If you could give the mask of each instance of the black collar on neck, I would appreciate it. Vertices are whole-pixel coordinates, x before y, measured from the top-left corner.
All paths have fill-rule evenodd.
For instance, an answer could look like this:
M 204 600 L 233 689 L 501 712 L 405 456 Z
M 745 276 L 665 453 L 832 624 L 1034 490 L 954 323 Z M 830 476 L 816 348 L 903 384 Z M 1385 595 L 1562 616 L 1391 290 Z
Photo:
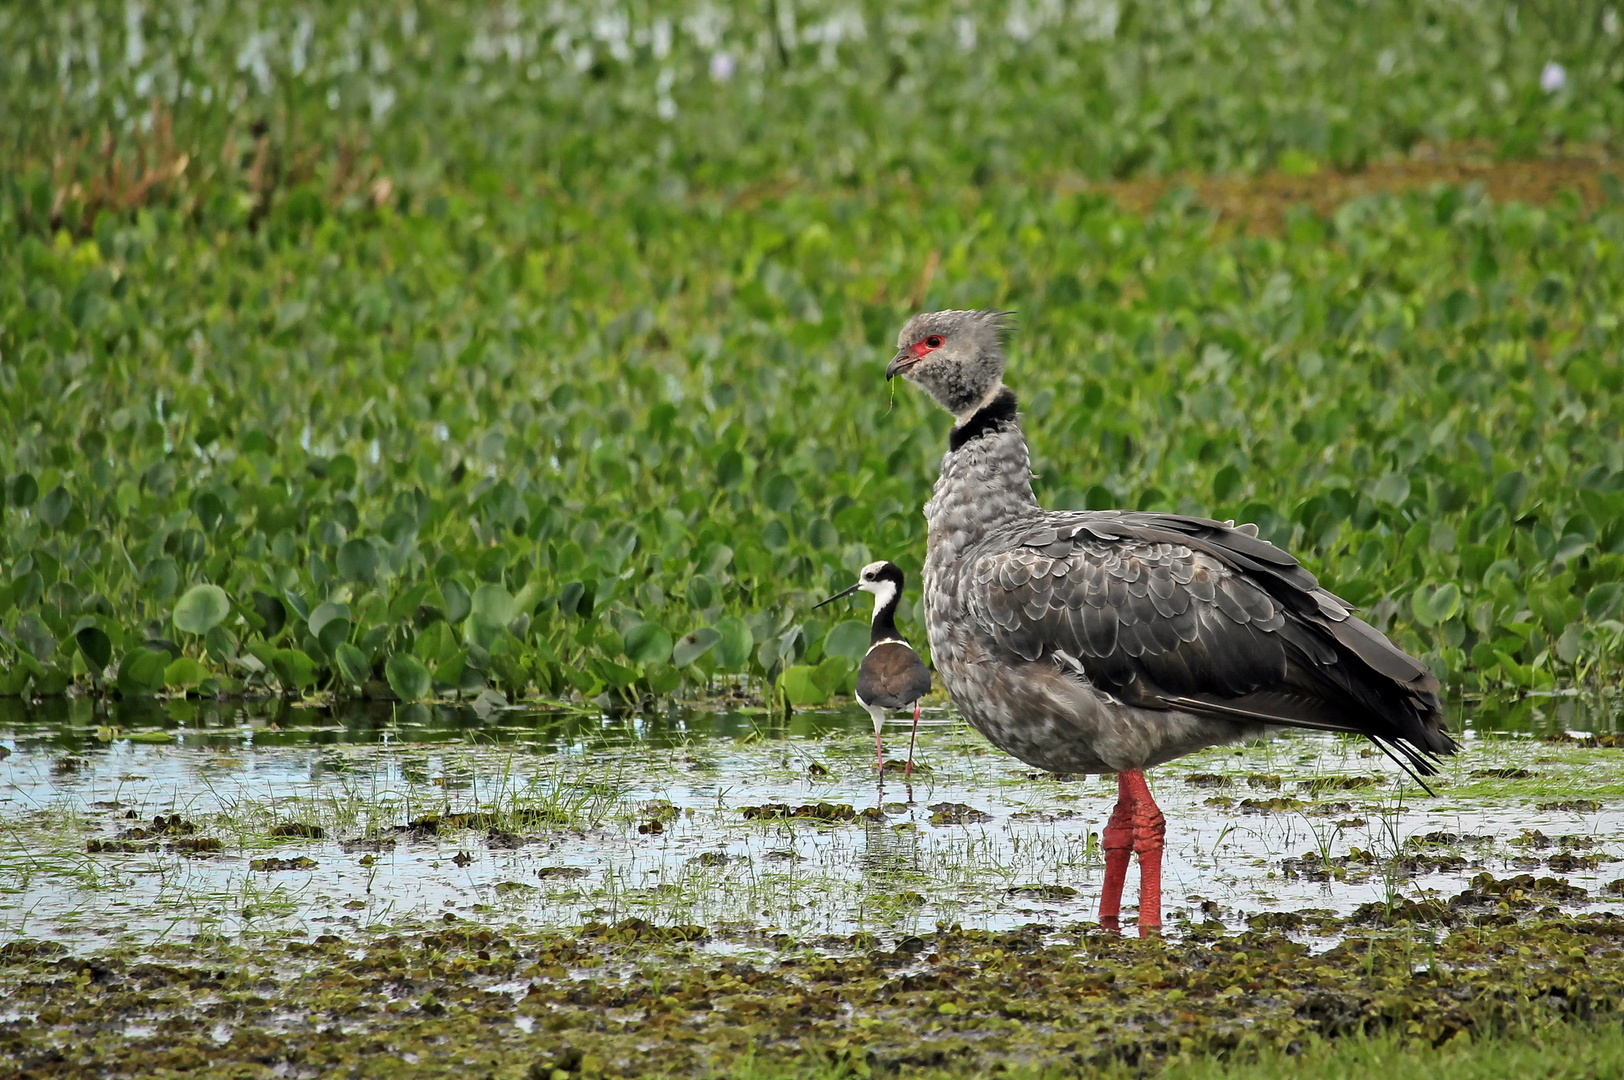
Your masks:
M 978 438 L 998 432 L 1006 426 L 1015 424 L 1018 419 L 1018 403 L 1015 395 L 1007 386 L 961 425 L 954 427 L 950 435 L 949 450 L 956 451 Z

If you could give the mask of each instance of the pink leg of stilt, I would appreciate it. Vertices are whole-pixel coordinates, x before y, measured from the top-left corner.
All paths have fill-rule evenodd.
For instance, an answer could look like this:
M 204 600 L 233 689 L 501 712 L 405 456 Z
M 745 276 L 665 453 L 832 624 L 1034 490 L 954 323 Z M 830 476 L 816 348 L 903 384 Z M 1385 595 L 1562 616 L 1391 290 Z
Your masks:
M 1101 895 L 1099 921 L 1103 928 L 1111 930 L 1119 929 L 1121 896 L 1133 847 L 1133 818 L 1134 802 L 1127 780 L 1127 773 L 1118 775 L 1119 799 L 1102 834 L 1102 843 L 1105 853 L 1106 870 Z
M 1142 937 L 1158 935 L 1162 925 L 1161 882 L 1161 864 L 1165 834 L 1165 818 L 1153 800 L 1142 772 L 1134 770 L 1122 775 L 1133 797 L 1132 830 L 1134 851 L 1139 857 L 1141 876 L 1139 907 L 1139 930 Z
M 883 751 L 880 731 L 876 727 L 876 767 L 883 772 L 884 768 L 884 764 Z
M 905 776 L 911 776 L 913 769 L 913 759 L 916 740 L 921 711 L 919 703 L 916 701 L 915 705 L 908 757 L 905 769 Z

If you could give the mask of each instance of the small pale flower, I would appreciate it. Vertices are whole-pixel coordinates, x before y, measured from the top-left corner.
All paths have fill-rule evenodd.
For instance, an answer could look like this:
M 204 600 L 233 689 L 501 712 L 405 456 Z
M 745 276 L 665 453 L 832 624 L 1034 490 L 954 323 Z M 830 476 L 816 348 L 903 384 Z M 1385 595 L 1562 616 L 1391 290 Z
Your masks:
M 715 82 L 726 82 L 731 79 L 735 71 L 735 60 L 729 53 L 720 51 L 712 54 L 709 65 L 709 75 Z
M 1566 85 L 1566 72 L 1562 65 L 1554 61 L 1548 61 L 1544 66 L 1540 75 L 1540 87 L 1546 94 L 1554 94 L 1564 89 Z

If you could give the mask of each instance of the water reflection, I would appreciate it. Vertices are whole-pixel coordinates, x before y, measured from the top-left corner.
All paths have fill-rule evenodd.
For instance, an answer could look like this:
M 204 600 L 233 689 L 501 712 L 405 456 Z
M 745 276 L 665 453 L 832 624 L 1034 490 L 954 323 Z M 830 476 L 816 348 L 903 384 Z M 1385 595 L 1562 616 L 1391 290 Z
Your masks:
M 815 738 L 860 730 L 869 719 L 857 709 L 792 713 L 754 709 L 716 709 L 680 705 L 621 717 L 575 710 L 512 709 L 482 710 L 455 704 L 426 705 L 360 701 L 318 706 L 280 699 L 240 701 L 137 698 L 104 702 L 56 697 L 35 701 L 0 697 L 0 735 L 19 750 L 83 753 L 116 741 L 173 745 L 199 749 L 285 748 L 319 746 L 460 743 L 527 746 L 546 751 L 588 751 L 635 744 L 669 748 L 710 740 Z
M 618 716 L 583 710 L 552 710 L 521 707 L 485 711 L 463 704 L 406 704 L 358 701 L 322 706 L 282 699 L 228 701 L 140 698 L 109 701 L 55 697 L 36 701 L 0 697 L 0 734 L 14 749 L 79 753 L 120 740 L 208 749 L 453 743 L 527 746 L 546 751 L 587 751 L 641 744 L 664 749 L 710 740 L 817 738 L 860 731 L 868 718 L 855 708 L 783 713 L 775 710 L 668 705 L 652 711 Z M 1560 693 L 1519 696 L 1473 696 L 1450 701 L 1453 730 L 1543 736 L 1565 733 L 1618 734 L 1621 702 L 1617 693 Z

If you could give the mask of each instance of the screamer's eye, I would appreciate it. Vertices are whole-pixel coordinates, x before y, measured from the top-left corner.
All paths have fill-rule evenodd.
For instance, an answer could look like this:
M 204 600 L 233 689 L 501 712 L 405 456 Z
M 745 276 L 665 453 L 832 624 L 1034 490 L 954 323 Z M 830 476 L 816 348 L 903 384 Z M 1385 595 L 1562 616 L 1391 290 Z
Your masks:
M 931 349 L 937 349 L 941 347 L 943 343 L 943 339 L 939 336 L 935 335 L 931 335 L 925 339 L 925 344 Z

